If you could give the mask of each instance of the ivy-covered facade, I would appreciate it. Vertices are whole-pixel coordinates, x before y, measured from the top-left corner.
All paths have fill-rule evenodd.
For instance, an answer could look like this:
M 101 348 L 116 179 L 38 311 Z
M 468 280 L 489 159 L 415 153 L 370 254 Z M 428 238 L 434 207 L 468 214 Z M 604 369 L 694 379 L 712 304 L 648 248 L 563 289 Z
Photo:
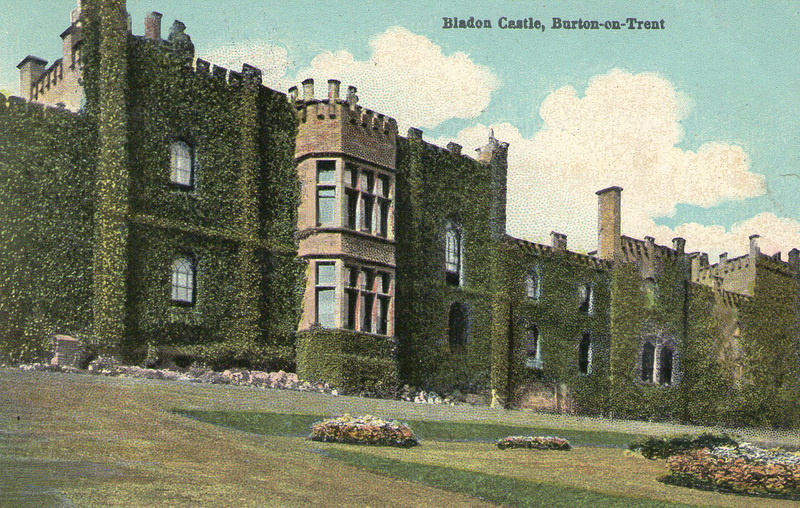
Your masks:
M 341 93 L 339 81 L 330 80 L 325 94 L 315 94 L 313 79 L 285 95 L 263 86 L 259 69 L 226 70 L 197 58 L 183 24 L 176 21 L 162 39 L 160 13 L 147 14 L 144 37 L 131 34 L 123 0 L 83 0 L 72 15 L 70 28 L 62 34 L 64 57 L 48 68 L 44 60 L 29 55 L 20 64 L 22 98 L 0 99 L 0 331 L 5 360 L 33 356 L 53 333 L 77 336 L 98 350 L 131 361 L 200 360 L 218 367 L 297 368 L 300 376 L 352 389 L 392 388 L 404 383 L 435 390 L 491 393 L 493 405 L 632 417 L 784 426 L 797 425 L 799 378 L 798 280 L 800 251 L 792 250 L 788 262 L 761 254 L 754 235 L 748 255 L 711 264 L 705 254 L 684 252 L 684 239 L 676 238 L 670 247 L 621 235 L 620 187 L 598 190 L 598 252 L 583 254 L 569 251 L 566 236 L 553 231 L 550 246 L 506 236 L 506 182 L 508 145 L 493 137 L 471 158 L 454 142 L 443 148 L 427 143 L 417 128 L 400 135 L 395 120 L 361 106 L 354 86 Z

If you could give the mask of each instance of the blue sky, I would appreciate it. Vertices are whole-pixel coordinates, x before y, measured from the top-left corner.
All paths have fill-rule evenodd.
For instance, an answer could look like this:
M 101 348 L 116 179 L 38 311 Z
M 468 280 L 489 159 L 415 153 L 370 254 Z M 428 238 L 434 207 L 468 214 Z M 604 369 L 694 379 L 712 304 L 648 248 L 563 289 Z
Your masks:
M 792 1 L 593 2 L 474 2 L 467 8 L 451 2 L 400 2 L 146 1 L 128 1 L 134 33 L 142 34 L 144 13 L 153 10 L 164 13 L 163 34 L 175 18 L 185 22 L 199 55 L 232 66 L 243 60 L 264 66 L 266 83 L 283 90 L 305 77 L 342 79 L 343 85 L 358 84 L 362 104 L 396 117 L 401 126 L 422 125 L 426 139 L 437 142 L 456 140 L 472 148 L 494 128 L 496 136 L 510 142 L 509 232 L 543 242 L 552 228 L 569 234 L 571 247 L 592 251 L 596 216 L 594 191 L 609 183 L 623 185 L 623 233 L 640 237 L 649 233 L 665 244 L 674 235 L 687 236 L 689 249 L 743 253 L 749 233 L 762 233 L 764 249 L 785 251 L 800 244 L 800 178 L 779 175 L 800 172 L 800 47 L 795 28 L 800 25 L 800 5 Z M 16 64 L 29 53 L 52 61 L 60 56 L 60 33 L 66 28 L 74 0 L 5 0 L 0 17 L 0 88 L 16 91 Z M 552 30 L 552 19 L 664 20 L 665 30 Z M 542 19 L 546 30 L 501 30 L 496 23 L 500 17 Z M 442 29 L 443 17 L 470 18 L 492 20 L 493 29 Z

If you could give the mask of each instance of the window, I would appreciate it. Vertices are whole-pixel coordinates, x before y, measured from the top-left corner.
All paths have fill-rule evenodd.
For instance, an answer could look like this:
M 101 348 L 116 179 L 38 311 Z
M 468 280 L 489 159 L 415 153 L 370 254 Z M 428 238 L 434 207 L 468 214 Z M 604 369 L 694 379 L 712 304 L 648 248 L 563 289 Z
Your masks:
M 650 341 L 643 343 L 641 357 L 641 381 L 652 383 L 653 381 L 655 354 L 655 347 Z
M 539 340 L 539 330 L 537 325 L 533 324 L 527 331 L 526 352 L 526 365 L 531 368 L 538 369 L 542 368 L 541 350 Z
M 659 355 L 658 378 L 659 384 L 667 386 L 672 384 L 673 380 L 673 364 L 674 354 L 672 348 L 669 346 L 663 346 Z
M 391 177 L 359 167 L 351 163 L 345 163 L 345 189 L 347 212 L 347 228 L 383 237 L 389 237 L 389 223 L 391 216 Z
M 316 300 L 315 304 L 316 312 L 316 323 L 323 327 L 332 328 L 336 326 L 335 305 L 335 264 L 332 262 L 316 262 Z
M 539 267 L 534 267 L 527 272 L 525 280 L 525 284 L 526 296 L 531 299 L 539 299 L 541 294 L 541 284 L 539 272 Z
M 194 183 L 194 170 L 193 155 L 191 147 L 186 143 L 182 141 L 176 141 L 171 144 L 170 149 L 171 182 L 184 187 L 193 187 Z
M 451 305 L 449 313 L 449 345 L 453 348 L 461 348 L 466 344 L 467 338 L 467 333 L 468 325 L 466 308 L 461 304 L 457 302 Z
M 592 339 L 590 333 L 584 333 L 579 345 L 578 352 L 578 364 L 579 372 L 586 375 L 591 374 L 593 356 Z
M 193 305 L 195 302 L 195 282 L 196 274 L 195 263 L 192 258 L 185 257 L 177 259 L 172 263 L 172 301 L 179 304 L 186 305 Z
M 448 222 L 445 233 L 445 253 L 446 257 L 445 270 L 446 284 L 454 286 L 461 286 L 463 242 L 463 236 L 460 228 L 455 222 Z
M 371 269 L 348 266 L 345 293 L 347 297 L 347 312 L 345 328 L 384 335 L 388 335 L 390 331 L 390 325 L 391 285 L 392 277 L 390 273 Z
M 335 183 L 335 161 L 329 160 L 321 160 L 316 162 L 317 176 L 317 226 L 335 226 L 335 221 L 336 188 Z
M 658 297 L 658 287 L 656 282 L 654 278 L 649 277 L 644 280 L 644 284 L 646 299 L 646 305 L 650 307 L 654 306 Z
M 579 300 L 580 298 L 579 312 L 591 315 L 593 312 L 593 303 L 594 295 L 593 286 L 590 284 L 585 284 L 579 287 Z

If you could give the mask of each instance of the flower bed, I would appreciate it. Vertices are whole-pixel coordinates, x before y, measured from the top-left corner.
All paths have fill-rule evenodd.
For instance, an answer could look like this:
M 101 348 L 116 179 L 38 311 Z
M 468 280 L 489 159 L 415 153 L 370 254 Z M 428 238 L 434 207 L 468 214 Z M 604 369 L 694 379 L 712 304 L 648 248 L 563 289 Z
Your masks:
M 710 433 L 706 433 L 698 435 L 687 435 L 689 434 L 663 437 L 652 437 L 629 444 L 629 449 L 640 452 L 645 458 L 652 459 L 666 459 L 671 456 L 681 452 L 706 448 L 710 448 L 722 446 L 737 446 L 738 442 L 730 436 L 726 434 L 719 435 Z
M 544 450 L 567 450 L 571 449 L 569 442 L 565 439 L 557 437 L 547 436 L 510 436 L 500 439 L 497 443 L 498 448 L 502 449 L 513 448 L 539 449 Z
M 748 444 L 744 443 L 737 447 L 720 447 L 682 452 L 669 458 L 667 464 L 672 474 L 662 480 L 668 483 L 735 492 L 796 496 L 800 496 L 800 457 L 797 453 L 764 450 Z
M 315 441 L 392 446 L 409 447 L 419 444 L 412 430 L 407 425 L 391 420 L 385 420 L 369 415 L 361 417 L 354 417 L 347 414 L 340 417 L 317 422 L 312 425 L 310 439 Z

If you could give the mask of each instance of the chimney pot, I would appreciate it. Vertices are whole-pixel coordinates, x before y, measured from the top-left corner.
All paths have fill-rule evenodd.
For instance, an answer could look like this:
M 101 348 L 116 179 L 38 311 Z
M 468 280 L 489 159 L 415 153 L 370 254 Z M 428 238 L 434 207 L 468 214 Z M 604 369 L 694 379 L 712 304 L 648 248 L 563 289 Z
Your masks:
M 685 239 L 680 237 L 677 237 L 672 239 L 673 247 L 673 249 L 679 253 L 679 254 L 683 254 L 685 251 L 685 245 L 686 241 Z
M 304 96 L 303 99 L 304 101 L 309 102 L 314 100 L 314 80 L 312 77 L 302 81 L 303 91 Z
M 289 94 L 289 98 L 291 102 L 296 102 L 298 99 L 298 88 L 295 86 L 293 86 L 288 89 Z
M 144 24 L 144 38 L 151 40 L 161 40 L 161 22 L 162 14 L 157 12 L 149 12 L 145 15 Z
M 329 78 L 328 83 L 329 90 L 328 91 L 328 99 L 332 105 L 339 100 L 340 86 L 340 80 L 330 79 Z
M 355 86 L 348 86 L 347 101 L 348 105 L 351 107 L 355 106 L 358 102 L 357 89 Z
M 760 249 L 758 244 L 758 240 L 761 236 L 757 234 L 754 234 L 749 237 L 749 256 L 755 256 L 760 253 Z
M 726 252 L 719 254 L 719 264 L 722 265 L 726 263 L 727 261 L 727 257 L 728 253 Z
M 557 250 L 566 250 L 567 246 L 567 235 L 553 231 L 549 234 L 551 235 L 551 243 L 553 248 Z
M 451 142 L 447 144 L 447 146 L 448 151 L 449 151 L 455 155 L 460 155 L 461 153 L 462 147 L 459 143 Z
M 795 270 L 800 270 L 800 252 L 797 248 L 793 248 L 788 254 L 788 262 L 791 268 Z

